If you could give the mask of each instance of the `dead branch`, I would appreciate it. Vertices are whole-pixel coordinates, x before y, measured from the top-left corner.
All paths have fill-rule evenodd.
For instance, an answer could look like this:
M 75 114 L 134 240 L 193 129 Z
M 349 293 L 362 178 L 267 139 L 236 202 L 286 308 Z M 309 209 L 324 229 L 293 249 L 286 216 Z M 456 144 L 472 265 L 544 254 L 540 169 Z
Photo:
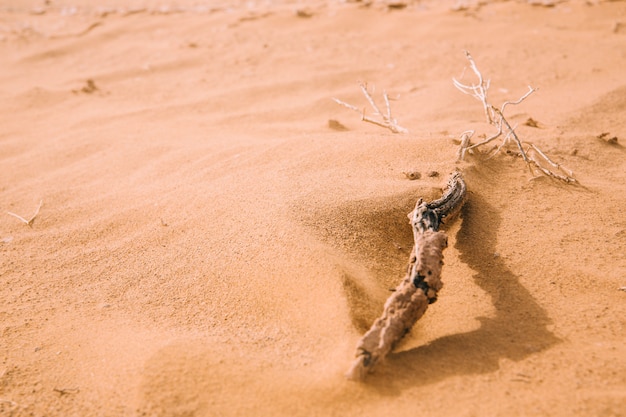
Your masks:
M 487 94 L 490 84 L 490 80 L 484 80 L 482 74 L 478 69 L 469 51 L 466 51 L 466 57 L 470 63 L 470 67 L 479 80 L 478 84 L 466 85 L 461 83 L 453 78 L 453 83 L 457 89 L 464 93 L 474 97 L 482 103 L 487 121 L 489 124 L 493 124 L 493 116 L 491 108 L 492 106 L 488 103 Z
M 474 135 L 475 131 L 473 130 L 469 130 L 464 132 L 463 132 L 460 137 L 460 145 L 458 150 L 457 151 L 457 161 L 463 160 L 465 156 L 466 151 L 468 151 L 471 138 Z
M 504 135 L 501 143 L 487 153 L 492 157 L 512 140 L 516 145 L 519 153 L 533 175 L 537 171 L 547 176 L 566 182 L 576 182 L 572 171 L 553 161 L 535 145 L 521 140 L 516 131 L 517 126 L 511 126 L 504 114 L 507 106 L 520 104 L 533 93 L 537 90 L 529 86 L 527 92 L 515 101 L 506 101 L 498 108 L 490 103 L 487 95 L 490 84 L 489 80 L 485 80 L 482 74 L 478 69 L 475 62 L 470 53 L 466 51 L 466 57 L 470 63 L 470 67 L 478 79 L 478 84 L 464 84 L 453 78 L 453 83 L 456 88 L 480 101 L 483 106 L 487 122 L 497 129 L 495 133 L 479 143 L 471 144 L 471 138 L 474 132 L 468 131 L 462 133 L 460 147 L 457 153 L 457 160 L 463 160 L 467 152 L 492 142 Z M 530 152 L 523 148 L 528 144 Z
M 35 212 L 32 217 L 28 220 L 17 214 L 10 212 L 6 213 L 10 215 L 17 218 L 30 227 L 32 227 L 33 224 L 35 219 L 38 215 L 41 208 L 43 204 L 43 200 L 41 200 Z
M 336 98 L 332 99 L 339 104 L 360 114 L 361 114 L 361 120 L 370 123 L 389 129 L 394 133 L 408 133 L 407 129 L 399 125 L 396 119 L 391 116 L 391 108 L 389 98 L 385 90 L 383 93 L 383 97 L 385 102 L 386 112 L 383 113 L 373 99 L 367 88 L 365 83 L 360 82 L 359 85 L 365 97 L 374 111 L 374 116 L 383 119 L 380 120 L 370 117 L 365 114 L 365 110 L 361 110 L 355 106 L 345 102 Z
M 443 262 L 443 251 L 447 246 L 447 235 L 438 229 L 444 220 L 452 217 L 459 211 L 466 198 L 466 186 L 460 173 L 456 172 L 450 177 L 446 191 L 441 198 L 429 203 L 418 200 L 415 208 L 409 215 L 414 237 L 414 246 L 412 251 L 406 276 L 385 303 L 383 313 L 373 324 L 369 331 L 357 343 L 356 358 L 346 376 L 353 380 L 362 380 L 370 372 L 378 362 L 382 361 L 395 345 L 411 329 L 414 324 L 425 312 L 429 304 L 436 301 L 438 291 L 442 288 L 441 273 Z

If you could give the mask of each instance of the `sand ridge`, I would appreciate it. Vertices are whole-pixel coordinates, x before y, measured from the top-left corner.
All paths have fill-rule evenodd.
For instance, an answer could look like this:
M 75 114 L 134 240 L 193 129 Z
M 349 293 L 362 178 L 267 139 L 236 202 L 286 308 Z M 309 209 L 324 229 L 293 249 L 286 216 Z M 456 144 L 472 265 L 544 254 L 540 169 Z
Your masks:
M 625 310 L 626 263 L 625 154 L 625 2 L 564 1 L 549 8 L 516 1 L 490 2 L 456 10 L 452 2 L 415 2 L 400 10 L 354 2 L 225 2 L 220 5 L 181 1 L 165 6 L 157 2 L 104 0 L 96 7 L 90 2 L 0 2 L 0 161 L 0 416 L 67 416 L 361 415 L 516 416 L 626 415 Z M 440 299 L 364 385 L 344 380 L 357 340 L 381 310 L 390 289 L 402 278 L 412 240 L 406 216 L 418 197 L 438 197 L 449 173 L 461 168 L 471 193 L 459 220 L 450 225 Z M 477 156 L 456 164 L 456 140 L 465 129 L 487 132 L 480 103 L 454 89 L 451 79 L 462 75 L 467 48 L 490 79 L 493 102 L 519 97 L 531 85 L 539 91 L 508 114 L 520 132 L 574 172 L 581 185 L 573 186 L 531 175 L 520 159 L 503 153 L 486 161 Z M 410 132 L 401 136 L 360 121 L 358 115 L 332 102 L 333 97 L 366 107 L 356 81 L 367 81 L 378 100 L 383 89 L 390 93 L 394 115 Z M 30 216 L 42 199 L 43 205 L 31 228 L 5 212 Z M 402 172 L 421 171 L 422 178 L 411 182 Z M 346 130 L 329 128 L 331 118 Z M 539 127 L 523 124 L 530 117 Z

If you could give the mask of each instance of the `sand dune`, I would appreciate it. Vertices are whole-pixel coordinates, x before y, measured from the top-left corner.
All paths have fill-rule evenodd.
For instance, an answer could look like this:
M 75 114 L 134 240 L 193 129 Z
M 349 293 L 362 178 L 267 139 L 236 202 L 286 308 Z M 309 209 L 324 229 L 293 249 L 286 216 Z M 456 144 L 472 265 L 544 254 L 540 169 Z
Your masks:
M 471 3 L 424 1 L 391 10 L 384 3 L 332 2 L 161 2 L 102 0 L 97 6 L 90 2 L 0 2 L 0 240 L 0 416 L 230 416 L 249 415 L 626 416 L 626 291 L 626 190 L 626 3 L 622 1 L 564 1 L 547 8 L 518 1 Z M 460 219 L 447 227 L 450 238 L 439 299 L 393 352 L 363 384 L 345 380 L 357 340 L 380 313 L 390 290 L 402 278 L 413 240 L 406 216 L 419 197 L 436 198 L 453 170 L 462 169 L 471 194 Z M 507 113 L 519 133 L 576 174 L 576 186 L 531 173 L 512 148 L 488 160 L 478 154 L 456 163 L 457 139 L 468 128 L 489 135 L 480 104 L 451 85 L 468 64 L 462 51 L 469 49 L 490 82 L 493 103 L 520 97 L 530 84 L 540 90 Z M 332 102 L 333 97 L 366 108 L 356 81 L 367 81 L 376 99 L 388 90 L 394 115 L 410 133 L 401 135 L 360 121 L 357 114 Z M 7 211 L 28 218 L 43 204 L 30 228 Z M 410 181 L 402 172 L 420 171 L 421 179 Z

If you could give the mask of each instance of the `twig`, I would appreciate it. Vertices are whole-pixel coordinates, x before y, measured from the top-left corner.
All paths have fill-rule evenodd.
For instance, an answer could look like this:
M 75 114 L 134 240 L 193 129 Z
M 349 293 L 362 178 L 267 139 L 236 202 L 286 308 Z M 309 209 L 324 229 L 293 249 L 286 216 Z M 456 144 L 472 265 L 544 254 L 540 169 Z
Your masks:
M 443 262 L 443 251 L 447 246 L 447 234 L 438 230 L 443 221 L 457 214 L 466 199 L 466 186 L 460 173 L 456 172 L 450 177 L 446 191 L 441 198 L 430 203 L 426 203 L 419 199 L 415 208 L 409 215 L 414 237 L 414 246 L 412 251 L 406 276 L 385 303 L 383 313 L 373 324 L 369 331 L 362 337 L 357 346 L 356 358 L 346 376 L 353 380 L 363 380 L 378 362 L 382 361 L 395 345 L 412 327 L 417 320 L 424 314 L 429 304 L 436 301 L 438 291 L 442 288 L 441 273 Z
M 464 132 L 463 132 L 460 137 L 460 145 L 458 150 L 457 151 L 457 161 L 463 160 L 466 152 L 467 151 L 469 150 L 469 146 L 471 139 L 475 132 L 474 130 L 469 130 Z
M 80 37 L 87 34 L 92 30 L 97 27 L 101 26 L 104 23 L 101 21 L 96 21 L 88 26 L 84 29 L 78 32 L 74 33 L 63 34 L 51 35 L 48 37 L 51 39 L 57 39 L 75 37 Z
M 533 93 L 539 89 L 528 86 L 529 90 L 529 91 L 517 100 L 515 101 L 507 101 L 503 103 L 500 109 L 500 113 L 504 113 L 506 106 L 510 104 L 515 105 L 519 104 L 523 101 L 529 96 Z
M 554 162 L 537 147 L 535 145 L 531 144 L 530 143 L 530 147 L 536 152 L 547 162 L 555 168 L 562 171 L 563 172 L 568 176 L 572 177 L 573 176 L 573 172 L 559 164 Z
M 28 220 L 17 214 L 10 212 L 6 213 L 17 218 L 30 227 L 32 227 L 33 224 L 35 219 L 38 215 L 41 208 L 43 204 L 43 200 L 41 200 L 38 207 L 32 217 Z
M 496 139 L 500 137 L 502 133 L 502 124 L 498 122 L 497 127 L 498 127 L 498 131 L 493 135 L 479 143 L 467 146 L 467 144 L 465 149 L 463 149 L 463 156 L 465 152 L 473 149 L 491 142 Z M 462 148 L 463 143 L 462 141 L 461 146 Z
M 53 388 L 53 391 L 59 393 L 60 395 L 75 394 L 79 392 L 80 391 L 79 388 L 55 388 L 57 387 Z
M 465 85 L 453 78 L 453 84 L 462 92 L 472 96 L 479 100 L 482 103 L 487 121 L 489 124 L 493 124 L 493 115 L 491 112 L 491 106 L 488 102 L 487 98 L 487 94 L 490 84 L 490 80 L 484 80 L 482 74 L 478 69 L 469 51 L 465 51 L 466 57 L 470 63 L 470 67 L 478 79 L 479 83 L 476 85 Z
M 381 111 L 369 92 L 365 83 L 359 82 L 359 85 L 365 97 L 374 111 L 374 116 L 378 116 L 383 120 L 378 120 L 365 115 L 365 110 L 361 110 L 355 106 L 345 102 L 336 98 L 333 98 L 334 101 L 343 106 L 356 112 L 361 114 L 362 121 L 368 122 L 388 129 L 395 133 L 408 133 L 407 129 L 399 125 L 396 119 L 391 116 L 391 108 L 389 98 L 385 90 L 383 93 L 386 109 L 386 113 L 381 112 Z
M 0 404 L 1 404 L 5 403 L 10 405 L 10 407 L 16 407 L 18 404 L 15 402 L 11 400 L 0 398 Z
M 478 84 L 464 84 L 453 78 L 453 85 L 462 92 L 472 96 L 482 103 L 488 123 L 498 129 L 493 135 L 478 143 L 470 144 L 471 135 L 466 131 L 461 134 L 461 143 L 457 155 L 457 160 L 463 160 L 466 152 L 487 144 L 505 135 L 500 145 L 495 148 L 496 150 L 490 157 L 494 156 L 512 139 L 517 146 L 520 155 L 534 176 L 533 168 L 545 175 L 568 183 L 576 182 L 572 171 L 553 161 L 536 146 L 530 143 L 525 143 L 518 136 L 516 130 L 517 126 L 511 126 L 504 114 L 507 105 L 517 105 L 521 103 L 538 89 L 528 86 L 528 91 L 518 99 L 514 101 L 506 101 L 498 108 L 489 102 L 487 96 L 489 85 L 489 80 L 485 80 L 482 74 L 478 69 L 475 62 L 470 53 L 466 51 L 466 57 L 470 63 L 470 67 L 478 79 Z M 525 144 L 533 151 L 530 155 L 524 148 Z M 547 168 L 542 163 L 548 163 L 553 169 Z

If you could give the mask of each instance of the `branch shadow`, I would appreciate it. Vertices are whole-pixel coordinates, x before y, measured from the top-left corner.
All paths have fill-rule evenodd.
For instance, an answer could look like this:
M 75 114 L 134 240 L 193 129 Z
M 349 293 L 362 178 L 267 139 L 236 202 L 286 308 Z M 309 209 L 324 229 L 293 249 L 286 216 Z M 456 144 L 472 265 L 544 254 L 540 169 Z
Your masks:
M 407 351 L 391 354 L 367 381 L 368 386 L 384 395 L 398 395 L 402 389 L 435 383 L 453 376 L 490 373 L 499 369 L 499 361 L 504 358 L 514 361 L 522 360 L 532 354 L 547 349 L 561 341 L 546 328 L 552 322 L 543 308 L 539 306 L 527 289 L 521 285 L 517 276 L 510 271 L 502 260 L 494 257 L 497 234 L 501 219 L 496 210 L 480 195 L 472 194 L 464 206 L 462 213 L 463 222 L 457 235 L 455 246 L 461 254 L 461 260 L 470 266 L 476 272 L 473 277 L 475 283 L 488 293 L 496 310 L 495 318 L 479 318 L 481 326 L 475 331 L 442 337 L 422 346 Z

